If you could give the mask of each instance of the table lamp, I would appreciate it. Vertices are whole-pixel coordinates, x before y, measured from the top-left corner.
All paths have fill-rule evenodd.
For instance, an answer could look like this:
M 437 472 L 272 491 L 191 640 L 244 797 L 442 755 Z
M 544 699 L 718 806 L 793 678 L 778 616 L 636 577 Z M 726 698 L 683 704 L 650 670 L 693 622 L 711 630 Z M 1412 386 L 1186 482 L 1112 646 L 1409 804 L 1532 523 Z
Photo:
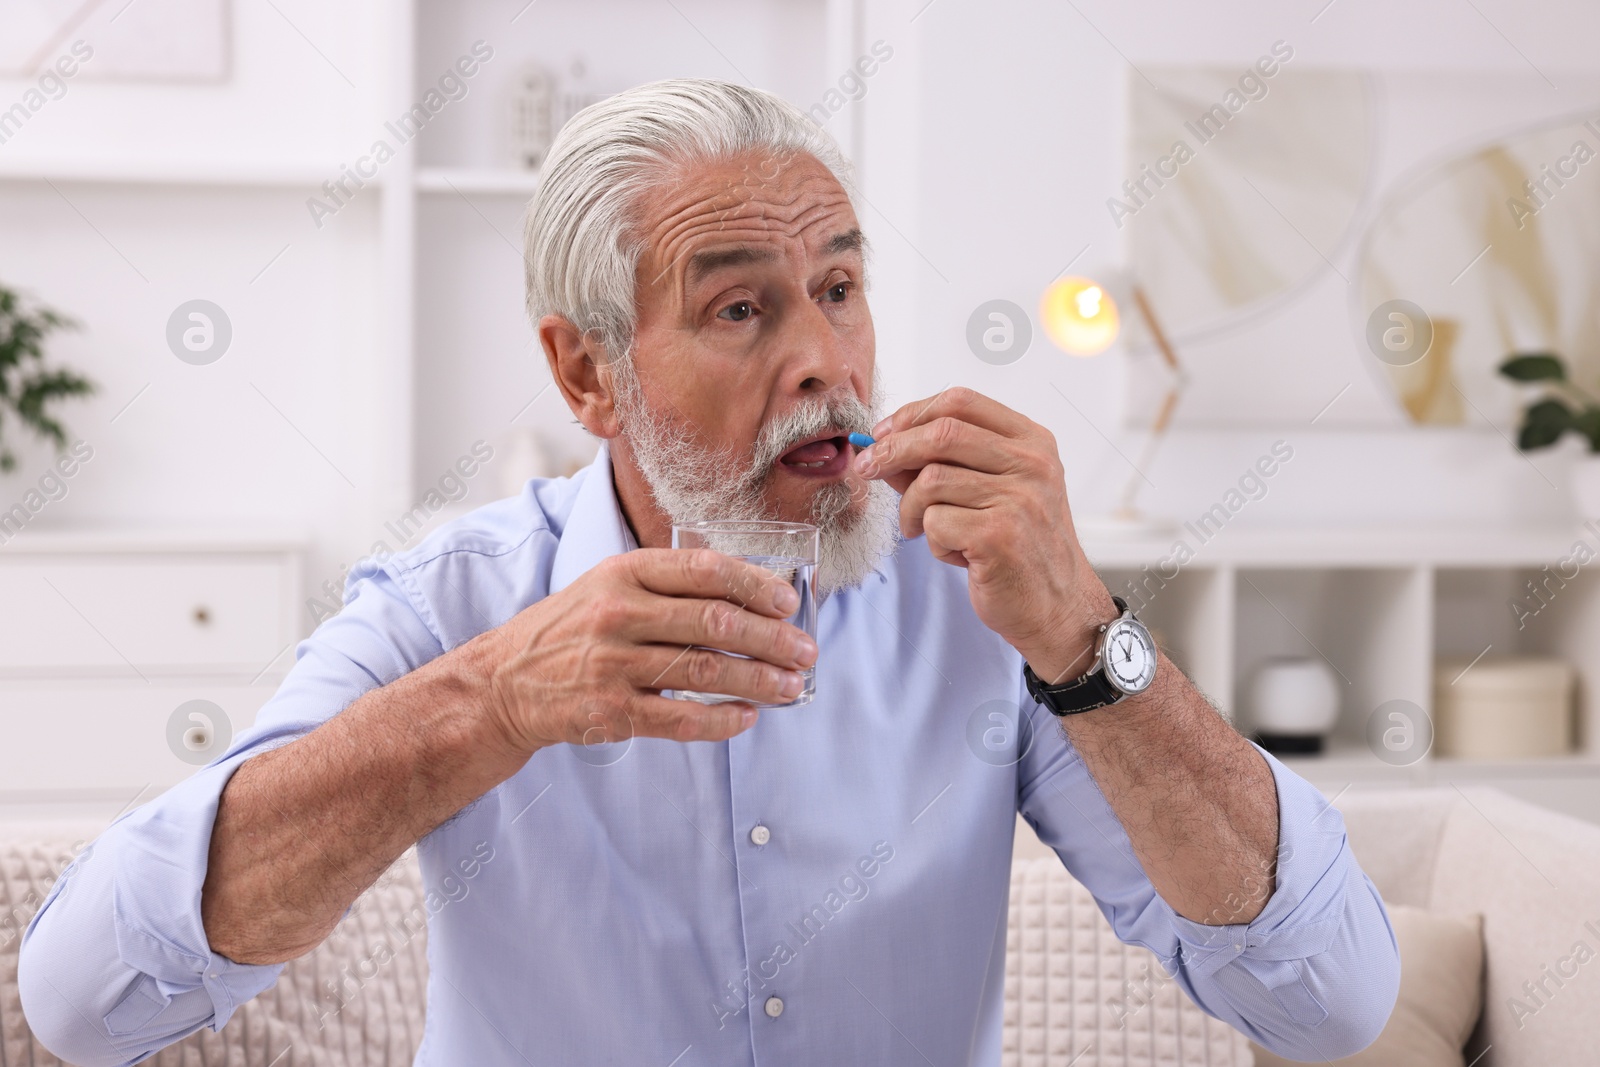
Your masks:
M 1162 536 L 1177 531 L 1176 520 L 1149 516 L 1138 511 L 1136 501 L 1144 471 L 1150 464 L 1169 425 L 1187 379 L 1142 287 L 1130 280 L 1125 285 L 1168 370 L 1167 391 L 1131 477 L 1123 489 L 1118 506 L 1110 515 L 1085 517 L 1078 525 L 1088 532 L 1127 537 Z M 1107 284 L 1083 276 L 1065 276 L 1052 283 L 1041 297 L 1040 316 L 1044 330 L 1058 348 L 1070 355 L 1087 358 L 1098 355 L 1111 346 L 1121 332 L 1121 315 Z

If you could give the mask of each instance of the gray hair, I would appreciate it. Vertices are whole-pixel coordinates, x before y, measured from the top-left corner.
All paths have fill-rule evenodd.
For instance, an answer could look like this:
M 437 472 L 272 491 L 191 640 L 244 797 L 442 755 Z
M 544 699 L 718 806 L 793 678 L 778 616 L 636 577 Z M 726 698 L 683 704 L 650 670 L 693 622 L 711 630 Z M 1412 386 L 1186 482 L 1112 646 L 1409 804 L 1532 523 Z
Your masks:
M 635 199 L 675 164 L 721 161 L 751 152 L 768 157 L 806 152 L 827 167 L 855 205 L 853 167 L 833 138 L 802 111 L 770 92 L 710 79 L 670 79 L 648 83 L 602 100 L 578 112 L 561 128 L 542 165 L 539 188 L 527 207 L 524 238 L 527 313 L 535 327 L 544 314 L 560 314 L 586 333 L 595 333 L 611 359 L 627 367 L 636 328 L 636 270 L 646 242 L 636 231 Z

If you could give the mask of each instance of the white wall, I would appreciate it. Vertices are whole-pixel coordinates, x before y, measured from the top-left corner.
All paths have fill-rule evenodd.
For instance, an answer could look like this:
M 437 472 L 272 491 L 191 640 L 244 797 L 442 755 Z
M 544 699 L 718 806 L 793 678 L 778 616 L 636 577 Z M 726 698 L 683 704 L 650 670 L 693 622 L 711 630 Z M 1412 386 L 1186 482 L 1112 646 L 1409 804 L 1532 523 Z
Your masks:
M 59 409 L 70 431 L 92 445 L 95 456 L 34 522 L 237 528 L 308 535 L 315 543 L 310 572 L 319 578 L 360 553 L 394 493 L 389 483 L 396 417 L 386 376 L 384 309 L 378 305 L 380 191 L 372 186 L 319 229 L 307 211 L 306 198 L 370 143 L 388 95 L 387 38 L 379 4 L 322 5 L 298 0 L 233 4 L 232 77 L 219 85 L 95 81 L 92 62 L 0 149 L 0 280 L 81 321 L 83 329 L 53 339 L 51 357 L 92 377 L 99 394 Z M 207 367 L 182 363 L 166 347 L 167 320 L 177 305 L 198 297 L 221 305 L 233 325 L 232 347 Z M 46 448 L 28 446 L 14 475 L 0 477 L 0 508 L 18 501 L 49 463 Z M 0 108 L 7 107 L 33 83 L 26 79 L 0 79 Z
M 192 87 L 75 82 L 0 150 L 0 277 L 83 319 L 85 331 L 62 338 L 55 352 L 102 383 L 100 396 L 64 410 L 69 425 L 98 450 L 50 521 L 161 522 L 303 529 L 314 538 L 313 585 L 364 551 L 390 516 L 477 438 L 499 433 L 547 377 L 521 316 L 516 199 L 429 195 L 420 208 L 419 233 L 447 252 L 420 265 L 415 309 L 383 304 L 382 191 L 371 189 L 319 231 L 304 210 L 310 187 L 365 150 L 395 101 L 478 37 L 493 34 L 504 62 L 425 143 L 422 162 L 481 165 L 498 162 L 486 143 L 517 56 L 589 54 L 597 79 L 691 73 L 735 77 L 734 65 L 807 107 L 844 73 L 839 54 L 817 60 L 823 12 L 836 21 L 849 5 L 779 1 L 767 22 L 739 22 L 740 3 L 680 3 L 693 25 L 662 4 L 623 4 L 633 16 L 602 39 L 580 30 L 574 2 L 542 2 L 515 25 L 513 0 L 474 0 L 446 19 L 429 0 L 415 71 L 386 69 L 394 18 L 386 4 L 236 3 L 234 77 L 227 85 Z M 1047 283 L 1087 246 L 1077 269 L 1117 262 L 1122 252 L 1103 202 L 1121 181 L 1123 112 L 1129 63 L 1248 63 L 1277 37 L 1294 40 L 1300 62 L 1459 70 L 1595 72 L 1600 10 L 1576 0 L 1468 5 L 1338 0 L 1311 23 L 1322 3 L 1030 2 L 867 0 L 861 5 L 855 54 L 881 39 L 895 50 L 832 128 L 861 148 L 882 362 L 899 403 L 963 381 L 1047 424 L 1060 439 L 1079 513 L 1109 508 L 1140 442 L 1122 426 L 1124 375 L 1116 356 L 1069 361 L 1037 334 L 1027 358 L 1010 368 L 978 363 L 963 341 L 966 316 L 979 302 L 1001 296 L 1031 309 Z M 1449 517 L 1480 522 L 1561 513 L 1566 498 L 1494 433 L 1337 428 L 1337 408 L 1323 424 L 1295 411 L 1274 427 L 1182 429 L 1147 471 L 1146 507 L 1189 515 L 1209 505 L 1274 438 L 1291 439 L 1297 456 L 1249 522 Z M 212 367 L 187 367 L 165 350 L 162 329 L 173 306 L 200 295 L 225 306 L 235 325 L 234 351 Z M 218 180 L 173 187 L 3 178 L 48 169 L 91 176 L 106 158 L 167 173 L 214 173 Z M 410 383 L 393 381 L 395 325 L 417 314 L 416 410 L 403 409 Z M 520 418 L 574 436 L 565 407 L 550 393 Z M 34 449 L 14 476 L 0 477 L 0 506 L 21 496 L 46 459 Z M 247 190 L 226 178 L 241 171 L 297 174 L 303 180 Z M 0 106 L 18 98 L 27 81 L 2 80 Z M 1559 457 L 1536 461 L 1559 487 Z
M 902 401 L 929 394 L 953 379 L 995 396 L 1048 426 L 1060 439 L 1076 508 L 1081 515 L 1110 509 L 1131 471 L 1142 438 L 1121 426 L 1124 384 L 1116 350 L 1089 362 L 1062 356 L 1037 334 L 1028 355 L 1010 367 L 991 367 L 971 357 L 962 338 L 967 316 L 980 302 L 1002 296 L 1030 310 L 1056 273 L 1088 246 L 1075 272 L 1117 265 L 1123 254 L 1104 204 L 1125 178 L 1121 137 L 1127 80 L 1137 66 L 1168 63 L 1249 64 L 1279 38 L 1294 42 L 1297 66 L 1371 66 L 1410 78 L 1420 71 L 1492 71 L 1498 76 L 1551 76 L 1549 113 L 1595 104 L 1572 89 L 1574 71 L 1591 83 L 1600 60 L 1588 45 L 1600 35 L 1600 9 L 1574 1 L 1527 3 L 1431 4 L 1230 2 L 1206 4 L 1082 0 L 1072 5 L 911 0 L 873 5 L 867 37 L 893 40 L 897 51 L 863 102 L 869 134 L 870 237 L 894 249 L 896 278 L 880 280 L 880 337 Z M 1312 426 L 1321 405 L 1286 404 L 1262 395 L 1260 428 L 1219 427 L 1184 419 L 1146 474 L 1141 503 L 1148 511 L 1191 515 L 1210 505 L 1267 446 L 1280 437 L 1295 445 L 1296 459 L 1247 516 L 1250 522 L 1350 522 L 1438 518 L 1500 522 L 1565 514 L 1564 453 L 1524 459 L 1492 428 L 1417 431 L 1377 425 L 1391 406 L 1345 323 L 1344 284 L 1331 276 L 1253 329 L 1280 338 L 1287 359 L 1312 351 L 1316 373 L 1353 389 Z M 1197 379 L 1228 341 L 1182 352 Z M 1389 136 L 1415 139 L 1419 130 L 1392 123 Z

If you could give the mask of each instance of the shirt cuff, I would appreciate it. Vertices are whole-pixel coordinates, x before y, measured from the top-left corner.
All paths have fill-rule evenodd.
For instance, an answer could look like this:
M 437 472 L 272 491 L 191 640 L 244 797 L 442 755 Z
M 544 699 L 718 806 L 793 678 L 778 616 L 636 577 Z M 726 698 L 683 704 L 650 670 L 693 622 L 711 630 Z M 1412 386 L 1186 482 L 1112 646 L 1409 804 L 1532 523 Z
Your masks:
M 125 1007 L 119 1004 L 119 1027 L 135 1026 L 156 1016 L 175 996 L 203 987 L 215 1008 L 210 1029 L 219 1031 L 238 1007 L 276 983 L 284 964 L 241 964 L 211 950 L 201 917 L 201 894 L 208 866 L 211 834 L 221 793 L 240 764 L 263 751 L 259 748 L 241 752 L 194 774 L 159 799 L 129 814 L 106 832 L 95 845 L 97 861 L 106 851 L 112 866 L 112 909 L 118 954 L 126 965 L 149 976 L 153 981 L 140 983 L 139 998 Z M 127 1018 L 130 1013 L 148 1015 L 145 1020 Z
M 1348 848 L 1342 816 L 1318 790 L 1257 745 L 1275 778 L 1279 813 L 1279 847 L 1275 864 L 1265 864 L 1241 886 L 1241 892 L 1220 905 L 1212 923 L 1197 922 L 1172 912 L 1171 921 L 1179 941 L 1182 964 L 1193 976 L 1207 977 L 1237 960 L 1271 987 L 1271 977 L 1280 971 L 1285 978 L 1295 970 L 1284 965 L 1325 952 L 1343 924 L 1354 859 Z M 1260 912 L 1247 923 L 1229 923 L 1225 920 L 1253 908 L 1270 885 L 1273 892 Z

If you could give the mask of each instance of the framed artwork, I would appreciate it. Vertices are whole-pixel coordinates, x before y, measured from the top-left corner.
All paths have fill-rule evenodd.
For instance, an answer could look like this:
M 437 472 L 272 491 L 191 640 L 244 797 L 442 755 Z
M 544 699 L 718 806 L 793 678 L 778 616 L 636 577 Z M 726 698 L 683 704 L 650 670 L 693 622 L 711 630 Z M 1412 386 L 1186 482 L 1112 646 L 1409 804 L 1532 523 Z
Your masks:
M 46 71 L 64 55 L 77 61 L 76 79 L 94 80 L 217 83 L 229 78 L 231 53 L 230 0 L 7 0 L 0 4 L 0 77 L 33 78 Z
M 1107 204 L 1125 239 L 1130 272 L 1142 283 L 1193 376 L 1178 421 L 1192 425 L 1239 426 L 1306 421 L 1342 395 L 1320 424 L 1380 426 L 1506 424 L 1515 418 L 1519 394 L 1494 369 L 1511 351 L 1555 351 L 1570 358 L 1584 384 L 1600 386 L 1600 109 L 1600 78 L 1564 75 L 1559 93 L 1534 72 L 1334 68 L 1312 67 L 1286 49 L 1251 67 L 1149 67 L 1130 79 L 1127 182 Z M 1421 310 L 1432 334 L 1425 358 L 1389 360 L 1374 349 L 1371 322 L 1396 301 Z M 1129 423 L 1147 425 L 1160 400 L 1146 389 L 1130 391 Z M 1135 321 L 1128 330 L 1134 356 L 1148 359 L 1151 346 Z

